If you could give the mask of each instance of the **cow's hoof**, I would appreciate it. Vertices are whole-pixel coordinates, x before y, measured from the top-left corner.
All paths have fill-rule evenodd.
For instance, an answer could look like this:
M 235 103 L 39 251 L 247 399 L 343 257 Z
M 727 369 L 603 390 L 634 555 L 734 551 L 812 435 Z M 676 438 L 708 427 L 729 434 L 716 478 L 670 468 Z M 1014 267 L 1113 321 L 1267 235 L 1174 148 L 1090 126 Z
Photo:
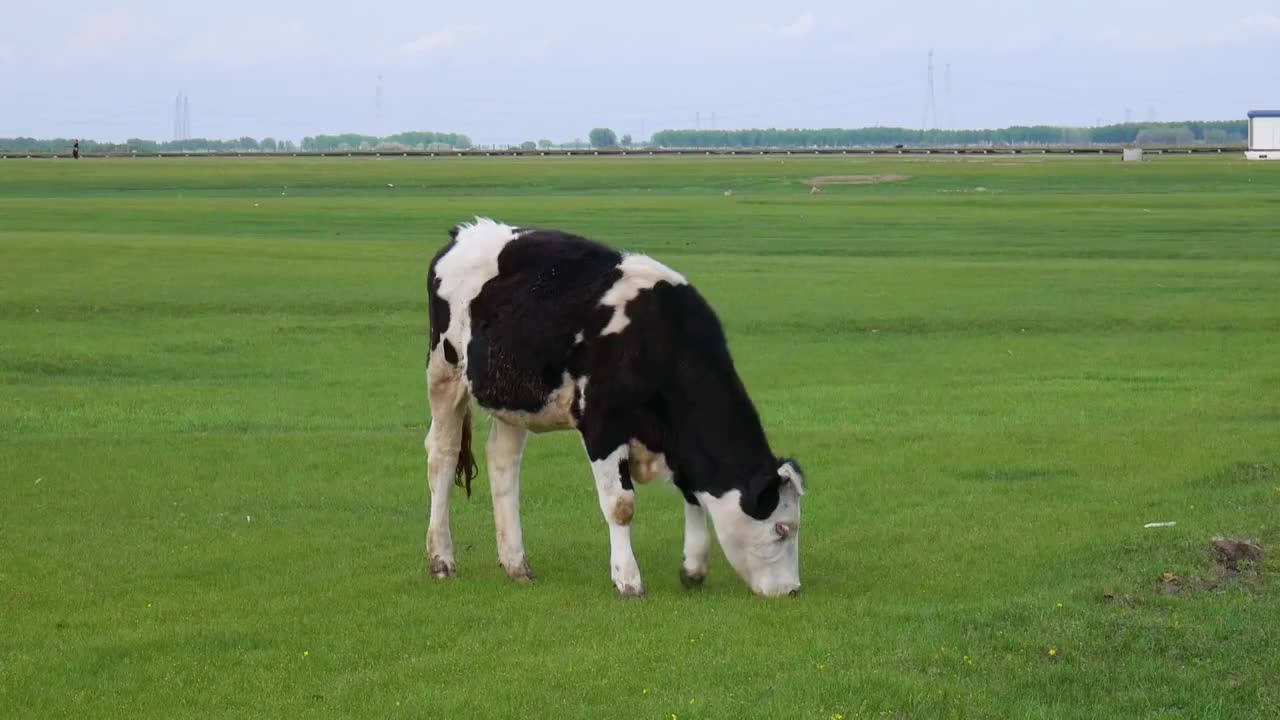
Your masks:
M 639 599 L 644 597 L 644 591 L 642 586 L 638 586 L 625 584 L 615 586 L 621 599 Z
M 531 582 L 535 579 L 535 575 L 528 564 L 527 560 L 522 560 L 518 565 L 512 566 L 502 565 L 509 579 L 514 581 L 526 583 Z
M 690 590 L 701 589 L 705 582 L 706 578 L 705 574 L 695 576 L 690 574 L 683 566 L 680 570 L 680 580 L 683 587 Z
M 429 564 L 430 571 L 433 577 L 437 579 L 442 579 L 451 578 L 456 576 L 456 566 L 454 562 L 442 559 L 442 558 L 435 557 L 430 559 Z

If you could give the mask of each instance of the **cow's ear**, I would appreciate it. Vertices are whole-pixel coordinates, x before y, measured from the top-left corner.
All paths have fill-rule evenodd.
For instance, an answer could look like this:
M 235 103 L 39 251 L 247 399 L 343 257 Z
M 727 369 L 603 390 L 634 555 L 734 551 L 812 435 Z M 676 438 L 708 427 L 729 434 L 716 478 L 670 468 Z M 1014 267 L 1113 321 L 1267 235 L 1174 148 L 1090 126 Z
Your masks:
M 751 517 L 758 520 L 766 520 L 771 516 L 778 506 L 781 499 L 780 492 L 785 483 L 781 477 L 769 471 L 767 467 L 751 478 L 743 490 L 740 502 L 742 510 Z
M 449 228 L 449 235 L 452 240 L 456 240 L 458 235 L 460 231 L 460 227 L 456 225 Z
M 794 460 L 788 459 L 783 459 L 778 466 L 777 472 L 783 485 L 790 485 L 795 488 L 797 494 L 803 496 L 805 493 L 805 483 L 803 474 L 799 466 Z

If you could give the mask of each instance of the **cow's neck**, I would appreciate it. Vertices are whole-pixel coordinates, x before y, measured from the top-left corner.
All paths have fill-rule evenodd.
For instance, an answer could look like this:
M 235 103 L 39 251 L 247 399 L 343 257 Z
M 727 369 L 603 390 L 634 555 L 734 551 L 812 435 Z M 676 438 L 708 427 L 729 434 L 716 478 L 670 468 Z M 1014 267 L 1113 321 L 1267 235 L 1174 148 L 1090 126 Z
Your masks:
M 675 402 L 672 424 L 676 441 L 672 451 L 676 465 L 695 476 L 698 484 L 715 486 L 722 490 L 744 486 L 752 476 L 766 468 L 772 461 L 772 455 L 758 414 L 732 366 L 698 377 L 696 382 L 686 382 Z

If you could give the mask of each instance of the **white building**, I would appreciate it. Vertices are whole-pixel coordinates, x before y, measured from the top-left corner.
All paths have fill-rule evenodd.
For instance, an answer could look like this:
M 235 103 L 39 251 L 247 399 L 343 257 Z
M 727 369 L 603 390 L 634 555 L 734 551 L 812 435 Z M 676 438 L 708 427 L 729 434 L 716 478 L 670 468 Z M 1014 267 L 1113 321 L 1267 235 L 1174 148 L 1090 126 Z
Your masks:
M 1263 160 L 1280 160 L 1280 110 L 1255 110 L 1248 113 L 1248 148 L 1245 158 Z

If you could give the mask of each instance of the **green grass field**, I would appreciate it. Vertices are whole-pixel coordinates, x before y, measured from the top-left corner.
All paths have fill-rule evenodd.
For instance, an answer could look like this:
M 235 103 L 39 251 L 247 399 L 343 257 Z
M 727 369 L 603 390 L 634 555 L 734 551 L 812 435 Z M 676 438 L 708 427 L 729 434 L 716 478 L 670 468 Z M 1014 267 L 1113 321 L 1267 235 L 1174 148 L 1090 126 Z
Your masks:
M 1280 165 L 1221 158 L 1157 158 L 1141 165 L 1097 158 L 771 158 L 139 160 L 0 161 L 0 716 L 7 718 L 475 718 L 1280 718 L 1280 386 Z M 609 580 L 607 534 L 580 441 L 566 433 L 531 438 L 523 470 L 523 530 L 536 584 L 511 584 L 497 564 L 486 479 L 452 505 L 460 577 L 439 583 L 424 573 L 426 267 L 451 225 L 479 213 L 517 224 L 555 226 L 653 255 L 690 277 L 722 315 L 736 360 L 778 453 L 794 455 L 806 469 L 801 598 L 769 601 L 751 597 L 715 548 L 707 588 L 691 595 L 678 584 L 683 522 L 679 494 L 667 486 L 640 487 L 634 541 L 648 597 L 620 602 Z M 1215 535 L 1255 539 L 1269 554 L 1234 573 L 1214 566 L 1209 543 Z M 878 173 L 909 175 L 898 183 L 830 186 L 810 195 L 807 177 Z

